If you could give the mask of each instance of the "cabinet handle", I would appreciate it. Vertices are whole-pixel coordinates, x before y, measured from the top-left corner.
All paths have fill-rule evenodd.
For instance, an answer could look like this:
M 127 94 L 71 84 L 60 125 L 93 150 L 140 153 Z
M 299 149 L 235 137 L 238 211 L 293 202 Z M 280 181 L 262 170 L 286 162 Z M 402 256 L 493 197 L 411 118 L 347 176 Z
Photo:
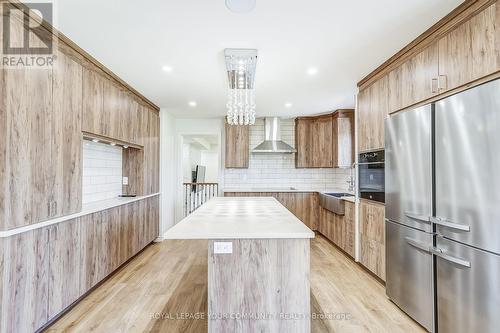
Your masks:
M 439 75 L 438 78 L 438 91 L 446 90 L 447 84 L 447 79 L 446 75 Z
M 471 265 L 470 261 L 465 260 L 451 256 L 444 251 L 444 250 L 437 248 L 431 248 L 430 251 L 435 255 L 447 261 L 457 264 L 457 265 L 462 266 L 466 268 L 470 268 L 472 266 Z
M 438 88 L 438 84 L 439 86 L 438 79 L 436 78 L 432 78 L 431 81 L 431 93 L 435 94 L 436 92 L 437 94 Z

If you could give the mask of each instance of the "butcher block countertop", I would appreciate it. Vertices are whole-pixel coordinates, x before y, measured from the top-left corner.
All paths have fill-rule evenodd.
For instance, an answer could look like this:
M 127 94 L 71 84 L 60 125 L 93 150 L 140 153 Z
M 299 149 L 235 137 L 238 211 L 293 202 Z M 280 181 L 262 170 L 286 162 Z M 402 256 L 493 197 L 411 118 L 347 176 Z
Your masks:
M 314 238 L 314 232 L 312 231 L 273 197 L 217 197 L 212 199 L 164 233 L 164 239 L 279 239 Z

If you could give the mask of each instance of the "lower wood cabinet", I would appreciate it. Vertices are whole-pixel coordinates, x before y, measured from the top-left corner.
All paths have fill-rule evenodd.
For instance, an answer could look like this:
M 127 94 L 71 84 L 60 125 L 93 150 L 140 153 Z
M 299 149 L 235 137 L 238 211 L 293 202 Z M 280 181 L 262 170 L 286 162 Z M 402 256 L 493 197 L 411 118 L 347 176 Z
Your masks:
M 155 196 L 46 227 L 26 232 L 6 238 L 0 238 L 0 319 L 0 332 L 34 332 L 56 316 L 125 262 L 141 250 L 158 236 L 159 212 L 159 197 Z
M 368 201 L 360 200 L 359 217 L 360 255 L 360 263 L 380 278 L 385 281 L 385 205 Z
M 230 197 L 266 197 L 270 196 L 274 197 L 308 227 L 312 230 L 317 230 L 319 222 L 319 197 L 317 193 L 313 192 L 226 192 L 223 196 Z
M 352 257 L 355 258 L 355 230 L 354 203 L 345 201 L 345 215 L 337 215 L 323 208 L 320 208 L 320 215 L 319 232 Z

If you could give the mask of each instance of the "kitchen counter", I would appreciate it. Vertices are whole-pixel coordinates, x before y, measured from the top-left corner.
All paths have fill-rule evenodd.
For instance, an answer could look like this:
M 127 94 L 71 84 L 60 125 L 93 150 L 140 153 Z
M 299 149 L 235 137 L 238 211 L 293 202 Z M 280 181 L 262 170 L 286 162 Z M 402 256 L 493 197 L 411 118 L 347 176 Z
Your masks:
M 154 193 L 154 194 L 142 196 L 124 198 L 120 197 L 110 199 L 87 203 L 82 205 L 82 209 L 80 212 L 55 218 L 53 219 L 30 225 L 25 226 L 20 228 L 13 229 L 5 231 L 0 231 L 0 238 L 7 237 L 25 232 L 32 230 L 49 226 L 55 224 L 74 219 L 80 217 L 123 205 L 124 205 L 151 197 L 159 195 L 159 193 Z
M 295 216 L 274 198 L 270 197 L 248 197 L 244 198 L 234 197 L 217 197 L 209 201 L 169 230 L 164 235 L 164 239 L 273 239 L 314 238 L 314 233 Z
M 223 189 L 223 193 L 253 193 L 251 192 L 258 193 L 344 193 L 344 192 L 348 193 L 350 192 L 340 189 L 329 189 L 325 190 L 311 189 L 301 189 L 293 187 L 285 187 L 269 188 L 271 187 L 261 188 L 255 187 L 253 188 L 227 188 Z M 346 196 L 341 198 L 342 199 L 349 202 L 355 203 L 355 196 Z
M 164 239 L 208 239 L 208 313 L 212 314 L 208 319 L 208 332 L 237 332 L 248 333 L 260 331 L 276 331 L 277 326 L 281 332 L 310 332 L 310 238 L 314 238 L 315 234 L 273 197 L 218 197 L 212 199 L 167 231 L 164 235 Z M 281 320 L 282 314 L 294 314 L 287 320 Z M 266 314 L 262 319 L 254 314 Z M 254 319 L 248 320 L 253 315 Z

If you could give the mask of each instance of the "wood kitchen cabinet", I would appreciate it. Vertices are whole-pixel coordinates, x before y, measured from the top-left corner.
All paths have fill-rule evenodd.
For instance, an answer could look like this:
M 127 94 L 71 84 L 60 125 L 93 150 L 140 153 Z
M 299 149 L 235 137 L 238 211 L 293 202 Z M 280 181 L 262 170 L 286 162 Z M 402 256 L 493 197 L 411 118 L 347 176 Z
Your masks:
M 248 168 L 249 164 L 249 125 L 230 125 L 226 123 L 225 128 L 225 168 Z
M 354 137 L 355 130 L 354 115 L 354 110 L 349 109 L 347 110 L 337 110 L 333 115 L 332 123 L 333 137 L 332 153 L 333 163 L 333 167 L 340 168 L 351 167 L 355 160 Z
M 364 200 L 361 200 L 359 207 L 359 226 L 360 248 L 360 263 L 376 275 L 382 280 L 385 281 L 385 205 Z
M 345 215 L 338 215 L 323 208 L 320 208 L 320 215 L 319 232 L 322 234 L 354 259 L 355 253 L 355 231 L 354 208 L 354 203 L 352 203 L 345 201 L 346 208 Z
M 295 119 L 295 147 L 297 151 L 295 155 L 295 164 L 296 168 L 305 168 L 309 167 L 314 164 L 312 158 L 313 154 L 312 143 L 313 142 L 312 138 L 314 119 L 312 118 L 301 118 L 303 117 Z
M 496 1 L 485 9 L 463 23 L 447 34 L 439 40 L 439 68 L 440 92 L 442 92 L 456 88 L 500 70 L 500 12 L 499 8 L 500 4 Z
M 388 91 L 388 77 L 386 75 L 358 93 L 358 112 L 357 116 L 358 126 L 358 151 L 366 151 L 384 148 L 384 122 L 389 110 Z
M 391 112 L 404 108 L 421 101 L 430 98 L 438 93 L 438 50 L 437 43 L 433 43 L 422 51 L 407 60 L 388 74 L 388 111 Z
M 3 82 L 1 102 L 4 107 L 0 115 L 2 128 L 0 137 L 0 229 L 4 230 L 40 222 L 55 217 L 79 211 L 81 206 L 81 167 L 82 67 L 69 50 L 57 49 L 53 68 L 48 69 L 20 68 L 3 70 Z
M 312 134 L 311 136 L 312 142 L 309 143 L 312 144 L 312 165 L 309 167 L 325 168 L 329 168 L 333 167 L 333 148 L 334 144 L 333 139 L 333 131 L 332 114 L 329 115 L 316 117 L 312 125 Z

